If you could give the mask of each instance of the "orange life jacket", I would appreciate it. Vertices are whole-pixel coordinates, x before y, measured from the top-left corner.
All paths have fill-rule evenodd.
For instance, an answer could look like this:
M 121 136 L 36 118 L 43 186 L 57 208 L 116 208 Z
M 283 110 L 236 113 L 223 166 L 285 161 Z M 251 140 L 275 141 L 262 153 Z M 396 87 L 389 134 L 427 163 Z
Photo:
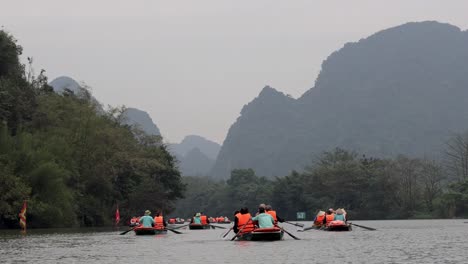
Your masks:
M 219 217 L 218 223 L 219 222 L 224 222 L 224 217 Z
M 247 214 L 242 214 L 236 215 L 238 219 L 238 223 L 237 226 L 240 232 L 241 231 L 243 232 L 241 233 L 251 232 L 254 228 L 253 222 L 249 219 L 251 219 L 251 214 L 249 213 L 245 213 Z
M 164 229 L 163 217 L 161 216 L 156 216 L 154 217 L 155 225 L 154 227 L 157 229 Z
M 200 220 L 201 218 L 201 224 L 204 225 L 208 224 L 207 220 L 207 216 L 205 215 L 201 215 Z
M 331 223 L 329 222 L 334 221 L 334 213 L 330 214 L 327 214 L 326 217 L 326 224 Z
M 324 217 L 325 219 L 325 214 L 321 215 L 317 216 L 317 217 L 314 223 L 316 225 L 322 225 L 323 223 Z
M 266 213 L 272 216 L 274 220 L 274 224 L 276 225 L 278 221 L 277 218 L 276 211 L 272 210 L 268 210 L 270 211 L 266 211 Z

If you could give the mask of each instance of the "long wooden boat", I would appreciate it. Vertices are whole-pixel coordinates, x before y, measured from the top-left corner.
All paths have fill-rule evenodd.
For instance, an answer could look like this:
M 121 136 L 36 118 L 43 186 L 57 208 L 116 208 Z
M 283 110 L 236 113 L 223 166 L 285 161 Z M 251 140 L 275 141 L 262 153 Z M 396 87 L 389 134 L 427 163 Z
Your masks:
M 352 229 L 352 225 L 340 220 L 334 220 L 336 221 L 332 221 L 323 228 L 323 230 L 328 231 L 351 231 Z
M 244 233 L 238 236 L 237 238 L 238 240 L 259 241 L 273 241 L 282 240 L 283 236 L 284 236 L 284 232 L 281 228 L 277 227 L 274 227 L 270 228 L 257 228 L 252 231 L 253 232 Z
M 209 224 L 198 224 L 193 223 L 189 224 L 189 229 L 192 230 L 210 229 L 211 228 Z
M 162 229 L 151 227 L 136 227 L 134 230 L 135 234 L 138 235 L 154 235 L 163 234 L 167 234 L 167 230 L 166 229 Z

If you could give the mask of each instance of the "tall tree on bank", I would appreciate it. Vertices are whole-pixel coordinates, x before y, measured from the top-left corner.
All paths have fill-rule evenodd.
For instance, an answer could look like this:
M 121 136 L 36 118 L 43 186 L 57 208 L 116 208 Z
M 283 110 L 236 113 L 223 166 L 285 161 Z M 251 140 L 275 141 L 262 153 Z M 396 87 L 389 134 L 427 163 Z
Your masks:
M 21 50 L 12 36 L 0 30 L 0 184 L 0 226 L 14 227 L 17 222 L 17 208 L 24 198 L 29 200 L 28 217 L 29 226 L 41 227 L 97 226 L 111 224 L 115 205 L 119 204 L 122 218 L 143 214 L 144 209 L 171 211 L 175 200 L 182 197 L 184 188 L 173 158 L 164 146 L 160 137 L 151 137 L 120 121 L 122 112 L 112 109 L 107 112 L 98 111 L 96 103 L 89 92 L 83 89 L 77 93 L 67 90 L 60 95 L 52 92 L 42 71 L 38 77 L 26 73 L 18 58 Z

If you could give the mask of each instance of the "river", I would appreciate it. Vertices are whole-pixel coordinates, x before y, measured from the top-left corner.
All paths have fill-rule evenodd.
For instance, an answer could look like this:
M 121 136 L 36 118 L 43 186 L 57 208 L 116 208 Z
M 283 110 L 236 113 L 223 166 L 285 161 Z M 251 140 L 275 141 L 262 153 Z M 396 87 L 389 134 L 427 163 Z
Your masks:
M 302 240 L 295 240 L 285 233 L 283 241 L 267 242 L 229 241 L 233 235 L 231 231 L 223 240 L 222 235 L 229 229 L 199 230 L 178 229 L 184 234 L 169 233 L 165 235 L 151 236 L 135 236 L 132 231 L 124 235 L 118 235 L 127 228 L 122 228 L 118 231 L 99 229 L 66 229 L 28 230 L 27 235 L 22 235 L 16 230 L 0 231 L 0 263 L 169 263 L 173 264 L 200 263 L 206 264 L 237 263 L 281 264 L 294 263 L 462 263 L 468 263 L 468 223 L 464 220 L 394 220 L 390 221 L 355 221 L 354 223 L 375 228 L 378 231 L 370 231 L 357 227 L 350 232 L 329 232 L 313 230 L 298 233 L 296 227 L 285 223 L 281 224 L 291 233 Z M 302 222 L 309 226 L 311 222 Z M 230 225 L 218 225 L 228 227 Z

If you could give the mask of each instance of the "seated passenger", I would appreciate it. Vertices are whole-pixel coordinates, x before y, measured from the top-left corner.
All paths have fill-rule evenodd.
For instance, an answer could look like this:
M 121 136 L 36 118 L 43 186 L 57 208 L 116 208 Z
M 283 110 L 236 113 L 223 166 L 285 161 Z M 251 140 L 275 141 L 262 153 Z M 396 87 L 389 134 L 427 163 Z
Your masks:
M 251 219 L 254 221 L 258 221 L 258 224 L 259 228 L 270 228 L 274 226 L 274 221 L 273 217 L 269 214 L 265 213 L 265 209 L 264 207 L 260 207 L 258 212 L 260 213 L 256 216 Z
M 139 221 L 140 225 L 142 225 L 144 227 L 152 227 L 154 224 L 155 223 L 152 217 L 151 216 L 151 211 L 147 210 L 145 211 L 145 215 L 140 218 Z
M 346 223 L 346 218 L 344 214 L 344 210 L 340 208 L 341 209 L 337 209 L 336 212 L 336 214 L 334 216 L 334 220 L 338 220 L 345 221 Z

